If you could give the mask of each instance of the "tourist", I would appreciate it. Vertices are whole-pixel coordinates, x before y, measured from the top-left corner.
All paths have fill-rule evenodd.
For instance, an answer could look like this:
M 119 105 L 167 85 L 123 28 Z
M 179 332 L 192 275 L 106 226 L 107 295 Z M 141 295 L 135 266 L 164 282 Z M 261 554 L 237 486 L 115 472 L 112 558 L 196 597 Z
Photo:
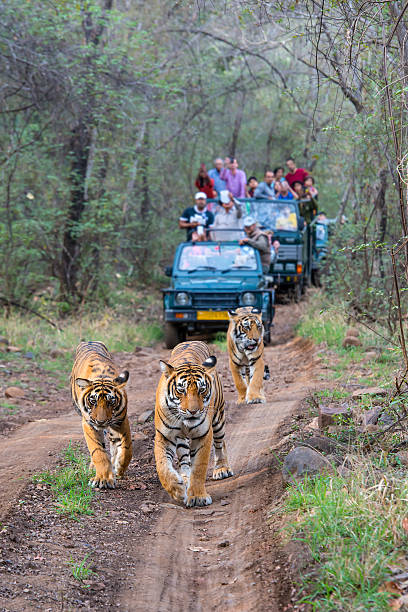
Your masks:
M 224 189 L 220 194 L 221 210 L 215 215 L 215 219 L 211 229 L 211 239 L 215 241 L 227 241 L 238 240 L 241 234 L 242 222 L 242 207 L 240 203 L 235 201 L 231 193 Z M 225 231 L 230 229 L 233 230 L 240 230 L 238 231 L 227 231 Z M 218 229 L 224 231 L 213 231 Z
M 221 177 L 221 173 L 224 167 L 224 161 L 220 158 L 216 158 L 214 161 L 214 168 L 210 169 L 208 172 L 209 177 L 214 180 L 214 188 L 219 196 L 221 191 L 226 190 L 226 185 L 225 181 Z
M 197 177 L 195 181 L 195 185 L 200 192 L 204 192 L 208 198 L 213 198 L 217 197 L 217 193 L 214 188 L 214 179 L 210 178 L 206 170 L 205 164 L 201 164 Z
M 187 233 L 186 237 L 187 241 L 207 241 L 207 230 L 214 222 L 214 214 L 207 209 L 206 194 L 203 192 L 199 192 L 195 194 L 195 206 L 186 208 L 179 219 L 179 229 L 186 229 Z
M 235 158 L 227 162 L 229 168 L 224 168 L 221 173 L 221 178 L 225 181 L 227 190 L 232 193 L 233 197 L 240 198 L 246 198 L 246 176 L 244 171 L 238 169 L 238 163 Z
M 310 176 L 307 176 L 304 182 L 305 192 L 305 197 L 308 199 L 312 199 L 317 200 L 318 196 L 318 191 L 316 187 L 315 186 L 315 182 L 313 177 L 309 175 Z
M 264 179 L 258 186 L 255 191 L 254 197 L 260 199 L 275 199 L 274 178 L 274 173 L 270 170 L 265 171 Z
M 308 176 L 308 172 L 303 168 L 297 168 L 294 160 L 291 156 L 285 161 L 289 171 L 286 175 L 285 178 L 291 187 L 295 181 L 300 181 L 303 186 L 305 178 Z
M 254 192 L 258 186 L 258 182 L 256 177 L 255 176 L 251 176 L 248 180 L 247 185 L 247 196 L 251 198 L 255 197 L 254 196 Z

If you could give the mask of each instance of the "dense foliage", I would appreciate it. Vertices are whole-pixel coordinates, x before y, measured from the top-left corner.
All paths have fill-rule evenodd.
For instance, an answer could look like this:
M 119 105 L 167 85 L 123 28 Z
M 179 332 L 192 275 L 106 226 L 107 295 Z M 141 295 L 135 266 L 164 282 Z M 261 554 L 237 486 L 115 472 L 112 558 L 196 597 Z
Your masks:
M 337 238 L 330 289 L 348 300 L 351 309 L 396 328 L 389 320 L 394 309 L 390 257 L 385 248 L 394 244 L 402 234 L 398 167 L 404 169 L 405 126 L 402 122 L 406 96 L 405 34 L 408 21 L 399 2 L 338 2 L 329 4 L 230 0 L 225 2 L 94 0 L 44 2 L 4 0 L 0 28 L 0 172 L 0 253 L 1 298 L 6 302 L 53 304 L 63 311 L 90 300 L 111 300 L 115 287 L 156 280 L 181 236 L 176 224 L 180 212 L 191 200 L 200 161 L 211 167 L 214 156 L 233 154 L 248 174 L 262 175 L 264 168 L 281 164 L 291 154 L 317 178 L 321 204 L 332 217 L 344 212 L 350 220 L 345 234 Z M 388 302 L 380 313 L 374 295 Z M 365 262 L 367 248 L 372 266 Z

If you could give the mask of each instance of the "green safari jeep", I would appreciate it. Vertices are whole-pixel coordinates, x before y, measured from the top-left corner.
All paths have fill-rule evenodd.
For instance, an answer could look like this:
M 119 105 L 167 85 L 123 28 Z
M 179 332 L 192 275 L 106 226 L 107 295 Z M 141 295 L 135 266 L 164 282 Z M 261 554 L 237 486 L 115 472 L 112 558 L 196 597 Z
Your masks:
M 274 310 L 274 290 L 268 288 L 263 275 L 259 252 L 248 245 L 239 246 L 238 241 L 216 241 L 218 242 L 181 243 L 177 248 L 174 258 L 173 266 L 166 269 L 166 274 L 171 277 L 170 286 L 162 290 L 165 327 L 165 345 L 170 349 L 180 342 L 184 341 L 187 335 L 196 333 L 208 335 L 218 331 L 226 331 L 229 321 L 228 311 L 243 306 L 252 306 L 261 310 L 265 332 L 264 337 L 265 343 L 269 343 Z

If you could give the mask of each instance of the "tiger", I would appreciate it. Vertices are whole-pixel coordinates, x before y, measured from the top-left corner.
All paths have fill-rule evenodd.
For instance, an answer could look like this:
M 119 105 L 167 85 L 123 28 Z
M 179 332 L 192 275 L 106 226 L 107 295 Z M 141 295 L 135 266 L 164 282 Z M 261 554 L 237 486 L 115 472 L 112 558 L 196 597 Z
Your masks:
M 227 333 L 227 345 L 229 356 L 229 363 L 232 376 L 238 392 L 238 404 L 266 403 L 263 388 L 264 364 L 264 347 L 263 336 L 264 330 L 261 311 L 252 307 L 243 307 L 229 311 L 230 324 Z
M 103 342 L 92 341 L 90 342 L 81 342 L 76 349 L 76 355 L 71 374 L 71 393 L 74 406 L 82 418 L 82 427 L 91 458 L 90 469 L 95 468 L 96 474 L 89 482 L 92 487 L 102 489 L 113 489 L 116 485 L 116 479 L 122 479 L 132 457 L 132 445 L 130 429 L 127 414 L 127 395 L 124 388 L 129 378 L 129 372 L 125 370 L 119 374 L 111 356 Z M 110 444 L 110 459 L 105 447 L 104 436 L 104 430 L 107 430 Z
M 225 403 L 221 383 L 215 368 L 217 361 L 216 356 L 211 356 L 206 343 L 198 341 L 179 343 L 172 351 L 169 363 L 159 360 L 162 374 L 157 387 L 155 410 L 155 442 L 154 449 L 157 473 L 163 487 L 171 497 L 189 507 L 211 505 L 212 499 L 204 487 L 212 443 L 215 451 L 215 464 L 212 475 L 213 480 L 220 480 L 234 475 L 229 465 L 225 441 Z M 173 466 L 174 459 L 178 460 L 179 472 Z

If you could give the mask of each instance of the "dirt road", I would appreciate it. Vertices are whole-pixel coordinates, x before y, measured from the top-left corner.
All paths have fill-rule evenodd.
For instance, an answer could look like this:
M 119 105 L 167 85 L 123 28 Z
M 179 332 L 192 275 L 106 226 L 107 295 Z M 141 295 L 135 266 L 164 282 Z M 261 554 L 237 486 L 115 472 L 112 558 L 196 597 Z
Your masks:
M 236 395 L 227 364 L 227 355 L 215 347 L 227 402 L 227 442 L 230 462 L 235 474 L 232 479 L 207 484 L 214 503 L 207 508 L 187 510 L 175 504 L 160 487 L 155 472 L 152 453 L 153 423 L 138 424 L 138 416 L 154 406 L 154 392 L 159 376 L 158 359 L 167 357 L 169 352 L 159 347 L 116 356 L 117 363 L 130 370 L 129 411 L 134 437 L 134 457 L 127 478 L 116 491 L 98 493 L 94 515 L 77 521 L 68 520 L 55 513 L 49 489 L 30 482 L 30 475 L 55 462 L 59 450 L 70 439 L 83 441 L 79 419 L 67 404 L 67 416 L 28 423 L 0 442 L 0 470 L 3 486 L 0 492 L 0 510 L 3 529 L 0 535 L 0 610 L 118 609 L 127 611 L 176 612 L 180 610 L 194 612 L 225 609 L 239 612 L 291 610 L 291 584 L 287 574 L 288 562 L 280 545 L 280 539 L 273 522 L 268 521 L 268 508 L 282 493 L 281 479 L 270 447 L 277 442 L 277 430 L 283 419 L 295 411 L 299 403 L 313 386 L 313 346 L 297 339 L 266 349 L 272 379 L 266 383 L 267 404 L 242 407 L 236 405 Z M 278 313 L 275 338 L 279 341 L 289 336 L 294 307 L 282 307 Z M 93 576 L 83 585 L 72 577 L 71 565 L 86 556 L 92 563 Z

